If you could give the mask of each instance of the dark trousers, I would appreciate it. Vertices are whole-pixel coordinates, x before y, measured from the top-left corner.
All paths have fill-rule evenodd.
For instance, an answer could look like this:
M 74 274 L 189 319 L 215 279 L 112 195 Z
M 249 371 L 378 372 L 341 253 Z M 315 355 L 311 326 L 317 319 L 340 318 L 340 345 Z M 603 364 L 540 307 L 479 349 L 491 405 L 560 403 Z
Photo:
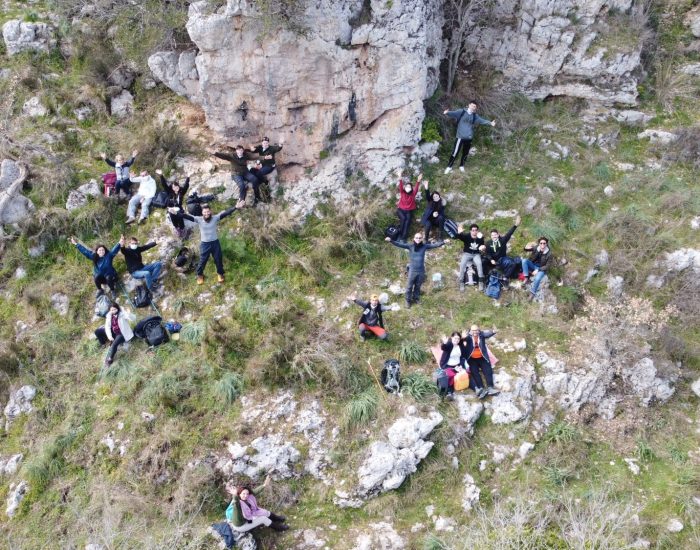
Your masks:
M 448 167 L 452 167 L 455 160 L 461 148 L 462 154 L 460 162 L 460 166 L 464 165 L 470 150 L 472 142 L 471 139 L 456 138 L 455 145 L 453 151 L 451 155 L 448 163 Z
M 245 200 L 247 193 L 247 184 L 251 183 L 253 187 L 255 200 L 257 202 L 260 198 L 259 185 L 260 181 L 256 175 L 249 171 L 246 171 L 243 175 L 234 174 L 232 177 L 237 184 L 239 189 L 239 200 Z
M 98 290 L 102 290 L 102 285 L 108 285 L 111 291 L 116 292 L 116 287 L 117 277 L 113 275 L 105 276 L 99 275 L 94 277 L 94 282 Z
M 251 172 L 257 177 L 259 181 L 266 181 L 265 176 L 269 174 L 276 169 L 276 165 L 264 165 L 258 169 L 251 169 Z
M 515 273 L 517 269 L 521 267 L 521 258 L 511 258 L 507 256 L 503 256 L 498 262 L 498 266 L 501 270 L 506 278 L 511 279 Z
M 470 368 L 470 386 L 473 379 L 475 388 L 479 389 L 483 387 L 483 382 L 484 377 L 488 387 L 494 387 L 492 366 L 490 364 L 484 357 L 476 359 L 471 357 L 467 361 Z
M 200 259 L 197 268 L 197 275 L 202 276 L 210 255 L 213 257 L 217 273 L 221 275 L 224 275 L 223 261 L 223 257 L 220 243 L 218 239 L 212 242 L 202 242 L 200 245 Z
M 425 280 L 426 276 L 424 272 L 414 272 L 409 270 L 407 287 L 405 293 L 405 298 L 407 303 L 417 303 L 420 298 L 421 287 Z
M 110 347 L 108 354 L 108 358 L 112 361 L 119 346 L 126 342 L 122 334 L 118 334 L 114 339 Z M 108 338 L 104 327 L 98 327 L 94 332 L 100 344 L 103 345 L 110 343 Z
M 184 218 L 181 216 L 182 210 L 180 210 L 180 213 L 176 214 L 169 214 L 170 219 L 172 223 L 175 228 L 180 230 L 184 230 L 185 228 Z
M 397 213 L 400 221 L 399 228 L 399 234 L 398 239 L 406 242 L 412 221 L 413 215 L 413 211 L 409 210 L 397 209 Z
M 131 196 L 132 192 L 131 191 L 132 183 L 129 178 L 128 180 L 117 181 L 115 188 L 115 194 L 117 197 L 122 189 L 127 195 Z
M 436 227 L 438 228 L 438 238 L 442 238 L 442 235 L 444 223 L 444 216 L 439 216 L 436 218 L 430 217 L 423 223 L 424 231 L 424 237 L 426 242 L 429 238 L 431 228 Z

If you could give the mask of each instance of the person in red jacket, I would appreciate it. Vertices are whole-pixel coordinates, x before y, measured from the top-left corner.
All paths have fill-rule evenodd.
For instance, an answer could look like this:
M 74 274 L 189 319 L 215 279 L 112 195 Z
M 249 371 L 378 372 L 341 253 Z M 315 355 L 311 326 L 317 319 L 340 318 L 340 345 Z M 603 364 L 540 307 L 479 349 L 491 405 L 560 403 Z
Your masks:
M 416 196 L 420 188 L 420 184 L 423 177 L 422 173 L 418 175 L 415 184 L 411 184 L 409 180 L 403 181 L 402 174 L 399 170 L 399 176 L 398 189 L 400 196 L 397 206 L 397 212 L 400 222 L 398 241 L 405 243 L 409 232 L 413 217 L 413 214 L 417 207 L 416 202 Z M 424 183 L 426 189 L 429 187 L 427 179 Z

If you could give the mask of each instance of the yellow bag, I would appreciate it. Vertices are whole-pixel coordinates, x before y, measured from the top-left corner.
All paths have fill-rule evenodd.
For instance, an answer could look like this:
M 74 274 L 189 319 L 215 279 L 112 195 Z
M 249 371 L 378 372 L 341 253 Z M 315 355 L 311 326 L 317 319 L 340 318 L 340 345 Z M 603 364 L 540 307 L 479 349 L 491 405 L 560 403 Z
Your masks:
M 469 375 L 467 371 L 463 370 L 455 374 L 454 381 L 454 389 L 457 391 L 461 391 L 467 389 L 469 386 Z

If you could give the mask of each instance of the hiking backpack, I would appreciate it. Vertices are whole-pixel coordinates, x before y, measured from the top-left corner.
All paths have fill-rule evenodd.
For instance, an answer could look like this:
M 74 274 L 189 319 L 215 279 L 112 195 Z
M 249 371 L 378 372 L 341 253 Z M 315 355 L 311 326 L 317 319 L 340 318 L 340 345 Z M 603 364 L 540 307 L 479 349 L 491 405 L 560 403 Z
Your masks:
M 155 208 L 166 208 L 168 203 L 169 196 L 166 191 L 158 191 L 151 201 L 151 206 Z
M 176 270 L 180 272 L 186 272 L 194 267 L 195 259 L 194 254 L 186 247 L 182 247 L 178 252 L 176 256 L 173 260 L 173 265 Z
M 443 368 L 438 367 L 435 371 L 433 377 L 438 389 L 440 395 L 445 395 L 449 390 L 449 378 L 447 374 Z
M 111 306 L 112 300 L 104 293 L 99 295 L 96 299 L 94 310 L 95 315 L 105 318 Z
M 390 393 L 398 393 L 400 390 L 400 364 L 398 360 L 394 359 L 385 360 L 381 373 L 381 382 L 386 391 Z
M 195 216 L 202 216 L 202 211 L 201 204 L 205 204 L 215 200 L 215 195 L 204 195 L 200 196 L 197 192 L 192 192 L 188 197 L 186 201 L 187 210 L 190 215 Z
M 143 319 L 139 322 L 134 329 L 134 334 L 137 336 L 146 340 L 149 346 L 157 346 L 168 341 L 169 337 L 164 327 L 160 316 L 154 316 Z
M 384 232 L 385 236 L 389 238 L 393 241 L 397 239 L 399 235 L 399 230 L 398 226 L 394 225 L 391 225 L 386 228 Z
M 500 298 L 502 287 L 501 281 L 498 271 L 494 270 L 489 274 L 488 284 L 485 290 L 485 294 L 491 298 L 497 300 Z
M 104 173 L 101 177 L 104 187 L 104 196 L 108 197 L 114 194 L 116 185 L 116 172 L 109 172 L 108 173 Z
M 133 302 L 135 307 L 139 308 L 148 307 L 151 303 L 151 293 L 145 285 L 140 285 L 142 286 L 137 287 L 135 295 Z
M 456 223 L 452 219 L 446 218 L 443 225 L 443 230 L 447 233 L 450 238 L 455 238 L 458 233 L 458 227 Z

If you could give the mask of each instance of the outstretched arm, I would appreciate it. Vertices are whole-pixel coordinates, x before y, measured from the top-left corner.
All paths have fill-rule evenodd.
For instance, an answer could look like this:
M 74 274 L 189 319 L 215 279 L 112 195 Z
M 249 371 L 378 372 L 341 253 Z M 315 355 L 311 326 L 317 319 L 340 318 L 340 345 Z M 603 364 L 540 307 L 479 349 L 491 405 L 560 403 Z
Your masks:
M 231 215 L 231 214 L 238 209 L 235 206 L 230 208 L 223 211 L 218 215 L 220 220 Z
M 234 158 L 233 155 L 228 154 L 221 152 L 214 152 L 213 155 L 214 156 L 221 159 L 229 161 L 233 161 Z
M 109 253 L 110 256 L 114 257 L 119 251 L 121 247 L 121 246 L 120 242 L 117 242 L 114 246 Z
M 459 110 L 451 111 L 446 110 L 442 113 L 450 118 L 457 119 L 462 115 L 463 109 L 457 109 Z
M 477 115 L 475 121 L 477 124 L 484 125 L 490 125 L 495 126 L 495 121 L 490 121 Z
M 156 242 L 151 242 L 139 247 L 139 251 L 142 252 L 150 249 L 158 245 L 157 244 Z
M 489 338 L 495 335 L 496 334 L 496 330 L 483 330 L 481 333 L 482 337 L 485 339 Z
M 409 250 L 409 245 L 392 240 L 388 237 L 387 238 L 386 236 L 385 241 L 389 242 L 393 245 L 399 248 L 405 249 Z
M 446 240 L 433 243 L 428 243 L 425 245 L 427 249 L 434 249 L 443 246 L 449 242 L 448 238 Z

